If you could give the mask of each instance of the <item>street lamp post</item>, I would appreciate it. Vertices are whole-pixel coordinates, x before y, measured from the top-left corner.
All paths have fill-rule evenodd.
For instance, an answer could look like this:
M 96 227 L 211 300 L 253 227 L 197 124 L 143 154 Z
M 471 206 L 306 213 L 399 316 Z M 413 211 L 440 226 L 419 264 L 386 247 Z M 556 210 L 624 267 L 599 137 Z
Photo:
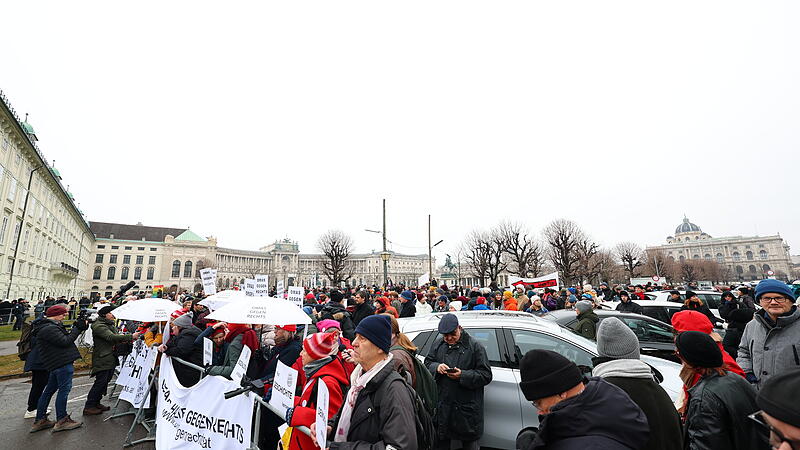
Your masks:
M 383 262 L 384 288 L 388 285 L 388 261 L 390 257 L 390 254 L 387 250 L 386 225 L 386 201 L 384 198 L 382 201 L 382 232 L 377 231 L 369 229 L 364 230 L 368 232 L 382 234 L 382 239 L 383 249 L 380 255 Z
M 429 213 L 428 218 L 428 230 L 429 264 L 428 263 L 429 269 L 429 283 L 431 283 L 433 279 L 432 260 L 432 248 L 442 243 L 444 240 L 440 240 L 431 246 L 431 216 Z
M 24 231 L 25 221 L 27 214 L 28 201 L 29 199 L 33 176 L 35 172 L 45 166 L 40 165 L 30 171 L 29 176 L 28 184 L 23 207 L 22 218 L 20 222 L 20 229 L 16 239 L 13 256 L 10 269 L 9 281 L 5 298 L 10 298 L 10 293 L 12 285 L 15 266 L 16 265 L 20 239 Z

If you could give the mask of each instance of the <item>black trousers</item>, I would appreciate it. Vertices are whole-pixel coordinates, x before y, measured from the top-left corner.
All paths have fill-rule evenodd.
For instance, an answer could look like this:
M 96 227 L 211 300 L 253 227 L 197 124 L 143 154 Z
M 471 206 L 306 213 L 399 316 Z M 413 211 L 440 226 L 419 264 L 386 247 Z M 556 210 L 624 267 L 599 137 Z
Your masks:
M 23 314 L 16 314 L 15 316 L 16 320 L 13 326 L 12 330 L 21 330 L 23 322 L 24 322 Z
M 33 411 L 37 409 L 38 402 L 41 395 L 48 382 L 49 376 L 49 372 L 45 370 L 32 370 L 31 388 L 29 393 L 27 411 Z
M 459 441 L 448 440 L 450 439 L 442 440 L 437 439 L 434 448 L 441 450 L 449 450 L 452 448 L 453 442 L 457 442 Z M 460 448 L 464 450 L 479 450 L 478 439 L 473 441 L 461 441 L 461 447 L 457 446 L 454 448 Z
M 102 398 L 106 393 L 107 387 L 114 373 L 114 369 L 99 371 L 95 376 L 95 380 L 87 396 L 85 408 L 96 407 Z

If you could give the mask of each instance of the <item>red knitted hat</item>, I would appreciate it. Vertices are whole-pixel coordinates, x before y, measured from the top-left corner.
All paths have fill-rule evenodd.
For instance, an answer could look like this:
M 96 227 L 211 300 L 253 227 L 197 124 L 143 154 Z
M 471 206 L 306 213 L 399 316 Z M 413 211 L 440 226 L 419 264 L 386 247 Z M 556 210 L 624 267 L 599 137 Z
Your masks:
M 316 333 L 307 337 L 303 342 L 303 347 L 307 354 L 314 360 L 318 360 L 330 355 L 336 347 L 336 336 L 332 333 Z
M 675 313 L 672 317 L 671 322 L 674 329 L 679 332 L 690 331 L 699 331 L 709 335 L 713 330 L 713 325 L 705 314 L 697 311 L 686 310 Z
M 61 315 L 67 313 L 67 309 L 65 305 L 61 304 L 58 304 L 48 307 L 45 313 L 46 317 L 52 317 Z

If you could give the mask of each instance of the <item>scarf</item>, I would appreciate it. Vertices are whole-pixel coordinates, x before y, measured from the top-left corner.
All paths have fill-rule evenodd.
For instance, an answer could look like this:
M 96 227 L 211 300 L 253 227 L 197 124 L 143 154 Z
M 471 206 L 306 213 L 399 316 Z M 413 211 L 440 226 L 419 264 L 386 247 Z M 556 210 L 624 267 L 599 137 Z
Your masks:
M 321 359 L 312 361 L 307 364 L 303 366 L 303 370 L 307 379 L 309 379 L 321 368 L 328 363 L 332 361 L 332 356 L 327 356 Z
M 388 364 L 392 360 L 393 356 L 390 352 L 386 359 L 378 363 L 369 370 L 362 374 L 364 368 L 359 364 L 353 372 L 351 376 L 351 385 L 341 411 L 339 422 L 334 438 L 334 442 L 346 442 L 349 431 L 352 414 L 357 398 L 360 392 L 376 374 Z
M 242 324 L 228 324 L 228 334 L 225 339 L 226 342 L 231 343 L 239 334 L 243 334 L 242 343 L 251 349 L 252 352 L 258 350 L 259 346 L 257 337 L 254 331 L 249 326 Z
M 637 378 L 654 380 L 651 368 L 645 363 L 637 359 L 615 359 L 595 366 L 592 372 L 593 376 L 604 378 L 608 377 Z

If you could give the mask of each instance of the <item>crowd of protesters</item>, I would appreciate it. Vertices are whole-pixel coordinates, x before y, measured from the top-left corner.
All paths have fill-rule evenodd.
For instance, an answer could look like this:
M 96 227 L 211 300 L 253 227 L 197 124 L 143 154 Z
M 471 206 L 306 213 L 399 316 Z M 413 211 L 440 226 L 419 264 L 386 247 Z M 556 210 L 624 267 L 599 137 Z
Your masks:
M 289 449 L 316 448 L 315 402 L 319 382 L 325 383 L 330 395 L 328 432 L 330 448 L 476 448 L 484 430 L 484 389 L 493 379 L 485 348 L 460 326 L 457 311 L 511 310 L 540 316 L 557 309 L 574 310 L 578 319 L 577 332 L 598 342 L 592 375 L 587 377 L 573 361 L 549 350 L 531 350 L 519 361 L 521 394 L 538 409 L 540 424 L 537 430 L 525 430 L 516 437 L 517 448 L 727 449 L 800 448 L 800 402 L 795 401 L 800 383 L 800 316 L 791 287 L 776 280 L 763 280 L 753 291 L 725 292 L 717 318 L 691 290 L 685 292 L 683 309 L 672 317 L 684 391 L 675 404 L 657 382 L 653 369 L 640 359 L 638 339 L 626 324 L 612 316 L 600 322 L 593 310 L 606 302 L 618 302 L 618 311 L 639 313 L 650 286 L 577 286 L 561 290 L 498 286 L 463 288 L 440 286 L 307 290 L 302 308 L 313 322 L 309 325 L 272 326 L 215 322 L 207 318 L 210 311 L 200 303 L 203 295 L 163 295 L 181 304 L 168 323 L 122 323 L 119 332 L 113 311 L 123 301 L 147 301 L 139 296 L 122 296 L 101 303 L 91 327 L 94 335 L 93 385 L 86 399 L 83 415 L 101 414 L 110 408 L 100 402 L 115 371 L 118 346 L 139 339 L 161 352 L 202 366 L 203 339 L 209 337 L 214 342 L 212 364 L 205 367 L 205 375 L 229 377 L 245 345 L 252 351 L 246 379 L 252 389 L 269 401 L 278 361 L 297 369 L 299 377 L 294 405 L 282 418 L 266 410 L 261 413 L 259 448 L 275 448 L 281 440 L 280 425 L 311 427 L 313 436 L 294 431 L 289 438 Z M 26 417 L 36 417 L 30 432 L 51 428 L 55 432 L 82 426 L 67 414 L 66 405 L 78 352 L 74 341 L 90 324 L 78 319 L 70 331 L 62 324 L 71 309 L 62 302 L 48 306 L 33 323 L 25 368 L 34 374 Z M 398 319 L 438 313 L 438 331 L 441 336 L 424 356 L 400 330 Z M 204 374 L 176 363 L 175 375 L 184 386 L 194 386 Z M 429 437 L 420 426 L 421 404 L 436 431 Z M 48 420 L 49 404 L 55 394 L 56 421 Z M 713 327 L 727 322 L 726 340 Z M 164 343 L 164 327 L 169 327 L 169 339 Z

